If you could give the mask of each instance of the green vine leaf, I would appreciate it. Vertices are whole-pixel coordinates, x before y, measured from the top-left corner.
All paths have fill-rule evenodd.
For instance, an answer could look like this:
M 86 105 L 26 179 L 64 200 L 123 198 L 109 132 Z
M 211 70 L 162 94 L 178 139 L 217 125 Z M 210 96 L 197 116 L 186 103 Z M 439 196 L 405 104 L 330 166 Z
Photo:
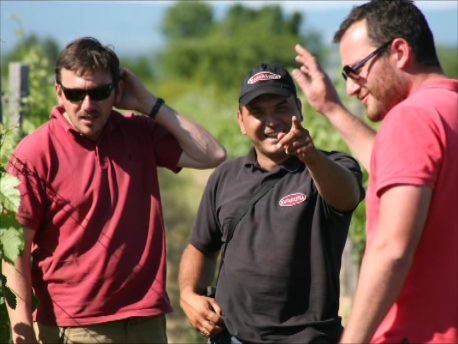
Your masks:
M 20 191 L 16 187 L 20 184 L 19 180 L 15 177 L 5 173 L 0 172 L 0 203 L 8 210 L 15 212 L 17 212 L 19 207 L 21 198 L 20 197 Z
M 0 228 L 0 252 L 3 256 L 2 258 L 7 262 L 14 265 L 17 257 L 21 255 L 24 248 L 25 241 L 22 228 L 18 230 L 18 229 L 12 227 L 8 228 Z
M 9 289 L 10 288 L 6 286 L 2 289 L 4 289 L 4 294 L 6 302 L 10 308 L 15 309 L 16 309 L 17 303 L 16 297 L 13 292 Z
M 18 230 L 22 227 L 18 221 L 16 217 L 16 213 L 12 211 L 7 211 L 5 208 L 0 214 L 0 224 L 2 228 L 8 228 L 12 227 Z
M 15 297 L 15 295 L 6 284 L 7 284 L 7 280 L 6 276 L 2 275 L 0 275 L 1 281 L 1 289 L 3 297 L 10 308 L 15 309 L 17 305 L 16 295 Z
M 14 139 L 18 136 L 19 131 L 17 126 L 6 129 L 0 123 L 0 163 L 3 171 L 3 165 L 6 165 L 7 162 L 16 145 L 16 140 Z

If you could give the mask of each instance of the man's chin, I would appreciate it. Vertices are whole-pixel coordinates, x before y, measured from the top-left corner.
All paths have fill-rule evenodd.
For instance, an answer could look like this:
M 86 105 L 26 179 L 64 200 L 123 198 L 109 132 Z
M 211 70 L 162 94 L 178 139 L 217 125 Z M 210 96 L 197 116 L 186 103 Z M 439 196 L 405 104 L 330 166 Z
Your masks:
M 366 110 L 366 115 L 369 120 L 370 121 L 374 123 L 380 122 L 386 114 L 386 113 L 384 114 L 383 115 L 381 111 L 375 111 L 369 107 Z

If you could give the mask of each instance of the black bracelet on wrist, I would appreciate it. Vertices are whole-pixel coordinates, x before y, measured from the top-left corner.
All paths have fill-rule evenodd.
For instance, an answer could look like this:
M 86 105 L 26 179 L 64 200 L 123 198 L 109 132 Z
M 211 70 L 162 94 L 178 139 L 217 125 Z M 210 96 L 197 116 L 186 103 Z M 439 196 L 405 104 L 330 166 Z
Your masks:
M 159 110 L 164 103 L 165 105 L 165 101 L 161 98 L 157 98 L 157 100 L 151 111 L 148 116 L 150 118 L 154 120 Z

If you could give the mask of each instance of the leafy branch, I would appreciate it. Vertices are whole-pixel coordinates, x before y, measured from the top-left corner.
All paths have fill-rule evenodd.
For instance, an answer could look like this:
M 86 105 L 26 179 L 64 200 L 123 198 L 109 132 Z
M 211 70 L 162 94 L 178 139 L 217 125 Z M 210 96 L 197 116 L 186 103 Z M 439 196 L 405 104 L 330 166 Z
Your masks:
M 17 187 L 20 183 L 17 178 L 8 174 L 6 170 L 5 166 L 12 150 L 15 145 L 14 128 L 5 128 L 0 123 L 0 261 L 5 261 L 13 265 L 17 259 L 23 252 L 25 240 L 22 228 L 15 217 L 20 204 L 20 193 Z M 6 302 L 10 308 L 16 309 L 16 297 L 7 284 L 7 278 L 3 275 L 0 263 L 0 315 L 2 319 L 8 319 Z M 9 338 L 9 321 L 2 321 L 0 324 L 0 342 L 7 342 Z

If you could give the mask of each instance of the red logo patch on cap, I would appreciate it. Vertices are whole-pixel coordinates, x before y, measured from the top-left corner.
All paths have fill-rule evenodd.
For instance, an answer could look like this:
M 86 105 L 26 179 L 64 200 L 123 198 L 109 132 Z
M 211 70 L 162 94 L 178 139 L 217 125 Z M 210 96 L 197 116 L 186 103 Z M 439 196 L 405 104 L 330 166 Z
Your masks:
M 260 72 L 252 76 L 247 82 L 249 84 L 254 84 L 260 81 L 273 80 L 277 79 L 281 79 L 281 77 L 280 75 L 269 72 L 267 72 L 263 71 L 265 72 Z
M 294 193 L 296 194 L 291 194 L 284 197 L 279 201 L 279 205 L 282 206 L 293 206 L 301 203 L 305 201 L 306 199 L 306 195 L 301 193 Z

